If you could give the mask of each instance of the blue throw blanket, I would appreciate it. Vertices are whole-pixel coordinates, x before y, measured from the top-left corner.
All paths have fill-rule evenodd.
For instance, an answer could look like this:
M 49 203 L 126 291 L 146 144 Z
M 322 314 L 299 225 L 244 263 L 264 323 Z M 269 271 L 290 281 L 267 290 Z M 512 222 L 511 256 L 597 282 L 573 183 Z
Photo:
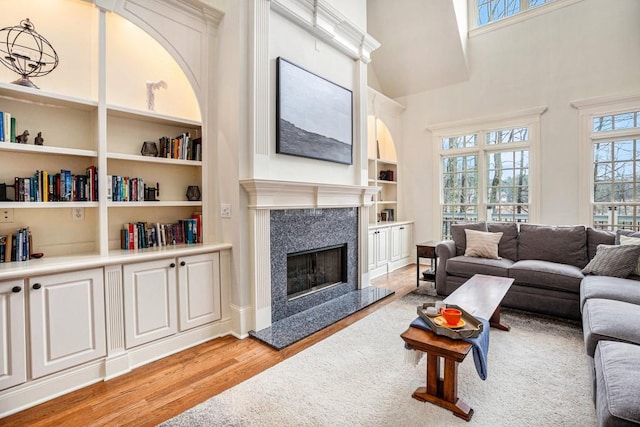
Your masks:
M 483 328 L 478 337 L 472 338 L 464 338 L 463 341 L 469 342 L 472 346 L 475 366 L 479 376 L 483 380 L 485 380 L 487 376 L 487 366 L 489 342 L 489 330 L 490 326 L 488 321 L 481 318 L 476 318 L 483 323 Z M 411 322 L 410 326 L 425 330 L 432 330 L 422 318 L 418 317 L 413 321 Z

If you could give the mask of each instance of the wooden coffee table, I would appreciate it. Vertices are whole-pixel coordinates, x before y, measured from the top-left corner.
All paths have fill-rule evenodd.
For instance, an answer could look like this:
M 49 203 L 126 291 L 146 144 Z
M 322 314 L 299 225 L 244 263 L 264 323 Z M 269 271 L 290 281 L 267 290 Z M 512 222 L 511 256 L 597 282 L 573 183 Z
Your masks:
M 437 335 L 432 332 L 413 327 L 409 327 L 400 337 L 412 348 L 426 353 L 427 359 L 426 387 L 419 387 L 411 396 L 420 401 L 427 401 L 438 405 L 450 410 L 457 416 L 469 421 L 473 414 L 473 409 L 465 402 L 457 396 L 457 374 L 458 364 L 463 361 L 472 346 L 469 342 Z M 491 325 L 500 329 L 509 331 L 509 327 L 500 321 L 500 303 L 511 286 L 514 280 L 509 278 L 476 274 L 445 299 L 444 303 L 457 305 L 474 316 L 488 319 Z M 440 377 L 440 367 L 442 359 L 444 363 L 443 377 Z

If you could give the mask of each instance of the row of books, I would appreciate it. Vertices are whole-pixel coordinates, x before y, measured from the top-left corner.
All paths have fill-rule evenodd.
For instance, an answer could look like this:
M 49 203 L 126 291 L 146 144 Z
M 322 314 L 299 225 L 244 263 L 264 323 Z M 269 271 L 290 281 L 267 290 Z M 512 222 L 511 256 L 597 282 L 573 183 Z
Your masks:
M 14 180 L 15 201 L 24 202 L 48 202 L 71 201 L 98 201 L 98 176 L 96 166 L 90 166 L 86 171 L 86 175 L 78 174 L 72 174 L 70 170 L 65 169 L 61 169 L 59 173 L 52 173 L 45 171 L 36 170 L 32 176 L 28 177 L 15 177 Z
M 142 177 L 133 177 L 135 178 L 115 175 L 107 175 L 107 200 L 112 201 L 145 201 L 145 197 L 147 186 Z M 156 188 L 159 188 L 159 184 L 156 182 Z
M 0 112 L 0 142 L 16 142 L 16 118 L 12 117 L 10 112 Z
M 16 233 L 0 236 L 0 263 L 26 261 L 30 259 L 32 251 L 31 242 L 31 233 L 28 227 L 23 227 L 18 229 L 14 232 Z
M 180 220 L 178 222 L 170 224 L 162 224 L 160 223 L 150 224 L 146 222 L 124 223 L 121 232 L 121 249 L 128 250 L 182 244 L 193 244 L 202 242 L 201 227 L 201 213 L 194 213 L 191 218 Z
M 191 139 L 189 131 L 173 138 L 164 136 L 159 139 L 159 156 L 165 158 L 202 161 L 202 142 L 201 138 L 197 138 Z

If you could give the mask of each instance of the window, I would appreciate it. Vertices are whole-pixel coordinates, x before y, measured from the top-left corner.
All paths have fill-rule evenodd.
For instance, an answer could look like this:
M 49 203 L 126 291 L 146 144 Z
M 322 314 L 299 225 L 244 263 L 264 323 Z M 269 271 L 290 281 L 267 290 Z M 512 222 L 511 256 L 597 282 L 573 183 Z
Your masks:
M 541 109 L 531 114 L 523 115 L 518 118 L 487 123 L 483 125 L 474 122 L 476 130 L 458 133 L 455 128 L 432 129 L 438 145 L 437 149 L 440 163 L 440 202 L 438 215 L 442 238 L 450 238 L 450 227 L 452 223 L 463 221 L 472 221 L 529 222 L 531 218 L 531 185 L 531 160 L 536 149 L 540 115 L 545 109 Z M 471 128 L 464 125 L 460 127 Z
M 592 223 L 594 227 L 612 230 L 621 228 L 640 230 L 640 111 L 627 111 L 618 113 L 592 116 L 590 137 L 592 160 L 592 171 L 593 181 L 591 198 L 592 210 Z
M 477 18 L 477 26 L 479 27 L 517 14 L 530 9 L 540 6 L 554 0 L 476 0 Z

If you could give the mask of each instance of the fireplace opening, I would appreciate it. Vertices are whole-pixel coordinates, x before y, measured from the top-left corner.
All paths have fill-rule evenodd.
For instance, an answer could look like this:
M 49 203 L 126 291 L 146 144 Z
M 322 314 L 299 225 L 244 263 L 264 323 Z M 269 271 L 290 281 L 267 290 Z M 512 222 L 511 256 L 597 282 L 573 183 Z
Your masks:
M 297 298 L 310 293 L 316 292 L 322 289 L 348 281 L 347 280 L 347 244 L 344 244 L 305 251 L 287 254 L 287 297 L 289 300 Z

